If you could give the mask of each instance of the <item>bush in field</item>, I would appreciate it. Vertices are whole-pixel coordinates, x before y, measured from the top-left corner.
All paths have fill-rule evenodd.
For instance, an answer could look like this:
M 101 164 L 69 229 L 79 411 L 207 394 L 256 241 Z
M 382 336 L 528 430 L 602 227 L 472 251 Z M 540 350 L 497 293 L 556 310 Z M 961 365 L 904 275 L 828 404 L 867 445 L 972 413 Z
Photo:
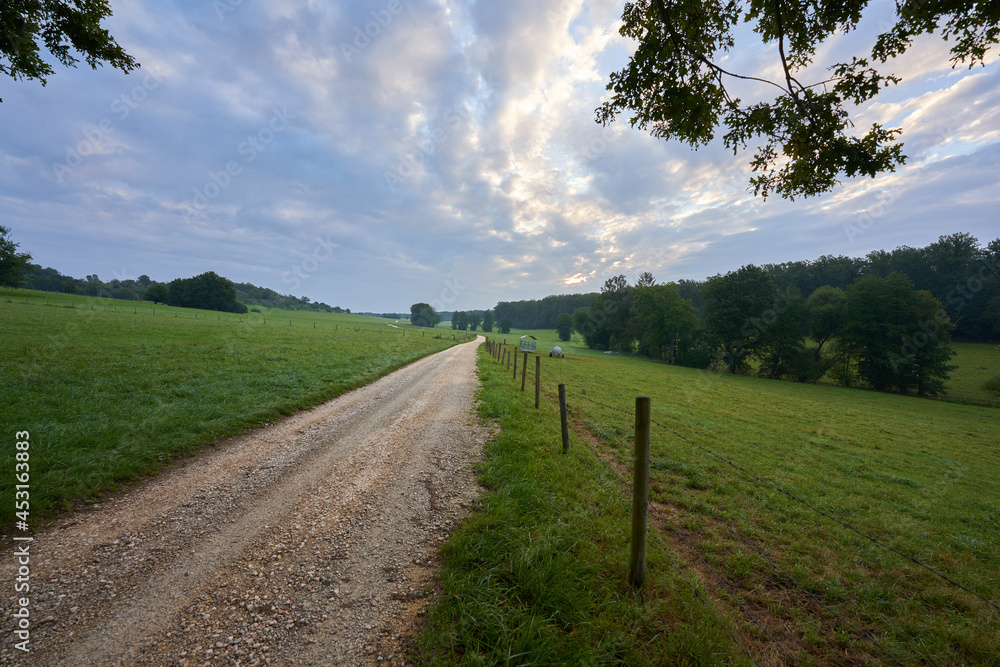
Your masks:
M 556 329 L 560 341 L 570 341 L 573 329 L 573 319 L 571 314 L 567 313 L 562 313 L 557 317 L 556 324 Z
M 846 317 L 840 340 L 856 360 L 858 375 L 871 387 L 880 391 L 896 390 L 899 394 L 915 388 L 918 395 L 941 393 L 953 367 L 948 362 L 954 354 L 949 342 L 954 325 L 947 316 L 940 302 L 927 291 L 914 291 L 912 282 L 906 276 L 896 273 L 887 277 L 869 276 L 859 279 L 846 290 Z
M 168 289 L 166 285 L 162 284 L 155 284 L 148 287 L 144 293 L 143 300 L 155 303 L 166 303 L 168 298 Z
M 168 286 L 167 305 L 237 313 L 247 313 L 248 309 L 246 305 L 237 300 L 235 287 L 231 281 L 210 271 L 188 279 L 176 279 L 170 282 Z
M 996 375 L 984 382 L 982 386 L 986 392 L 994 396 L 1000 397 L 1000 375 Z
M 410 322 L 413 326 L 426 327 L 435 327 L 440 321 L 440 317 L 431 305 L 424 303 L 411 304 L 410 315 Z
M 10 229 L 0 225 L 0 286 L 18 287 L 25 281 L 24 270 L 28 268 L 28 262 L 32 258 L 30 254 L 17 252 L 18 244 L 9 239 Z

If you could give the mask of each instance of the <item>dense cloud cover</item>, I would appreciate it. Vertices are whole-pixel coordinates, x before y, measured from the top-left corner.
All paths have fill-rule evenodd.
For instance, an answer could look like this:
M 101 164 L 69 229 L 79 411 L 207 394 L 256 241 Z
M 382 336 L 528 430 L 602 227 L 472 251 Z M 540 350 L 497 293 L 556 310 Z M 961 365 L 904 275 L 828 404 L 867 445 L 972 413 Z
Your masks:
M 985 241 L 996 237 L 1000 194 L 1000 83 L 995 52 L 986 68 L 952 70 L 944 43 L 925 39 L 893 68 L 905 81 L 856 114 L 860 129 L 876 122 L 902 127 L 908 165 L 893 175 L 847 182 L 831 194 L 806 200 L 755 199 L 746 191 L 748 155 L 734 157 L 715 143 L 698 151 L 657 140 L 620 122 L 606 129 L 593 122 L 609 73 L 624 64 L 632 46 L 617 34 L 620 2 L 452 2 L 448 0 L 374 0 L 362 2 L 250 2 L 239 0 L 121 1 L 106 25 L 143 67 L 127 77 L 115 69 L 59 68 L 44 88 L 34 82 L 0 81 L 0 187 L 5 223 L 36 262 L 72 275 L 167 280 L 209 272 L 356 310 L 403 311 L 419 300 L 448 310 L 492 307 L 497 301 L 597 290 L 610 274 L 650 271 L 659 279 L 702 278 L 746 264 L 814 258 L 824 254 L 862 255 L 876 248 L 926 245 L 940 235 L 965 230 Z M 871 14 L 858 33 L 824 47 L 818 62 L 843 60 L 888 17 Z M 772 47 L 749 44 L 729 64 L 736 69 L 769 72 L 776 66 Z

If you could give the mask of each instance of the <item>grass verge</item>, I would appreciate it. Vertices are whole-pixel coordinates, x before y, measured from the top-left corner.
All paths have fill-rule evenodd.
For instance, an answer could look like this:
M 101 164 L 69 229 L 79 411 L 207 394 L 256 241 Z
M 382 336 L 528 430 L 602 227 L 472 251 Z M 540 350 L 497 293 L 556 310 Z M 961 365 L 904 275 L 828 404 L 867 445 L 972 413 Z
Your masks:
M 417 645 L 417 661 L 425 665 L 560 664 L 587 665 L 739 664 L 743 662 L 710 610 L 697 599 L 690 584 L 672 568 L 663 548 L 650 544 L 648 576 L 643 592 L 633 591 L 628 582 L 629 512 L 617 479 L 575 434 L 569 455 L 562 455 L 557 409 L 546 403 L 536 412 L 530 399 L 515 388 L 505 369 L 489 361 L 485 346 L 481 347 L 479 410 L 483 418 L 498 423 L 501 432 L 487 447 L 481 480 L 489 489 L 478 512 L 463 525 L 444 549 L 443 593 Z

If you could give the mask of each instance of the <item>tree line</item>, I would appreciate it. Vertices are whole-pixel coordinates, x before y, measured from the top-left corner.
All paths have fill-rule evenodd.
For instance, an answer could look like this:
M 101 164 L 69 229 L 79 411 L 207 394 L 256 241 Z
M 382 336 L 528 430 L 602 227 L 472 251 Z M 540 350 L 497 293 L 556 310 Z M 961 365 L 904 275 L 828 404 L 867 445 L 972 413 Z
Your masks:
M 631 285 L 623 274 L 608 279 L 597 295 L 581 295 L 590 299 L 589 304 L 555 316 L 554 326 L 565 341 L 575 329 L 590 348 L 635 353 L 673 364 L 813 383 L 826 375 L 845 385 L 865 385 L 877 390 L 931 394 L 941 392 L 951 369 L 951 340 L 985 341 L 996 339 L 1000 331 L 1000 238 L 983 247 L 969 234 L 953 234 L 923 248 L 902 247 L 892 251 L 874 251 L 864 258 L 823 256 L 817 260 L 759 266 L 751 265 L 706 280 L 658 284 L 652 274 L 644 273 Z M 541 301 L 518 303 L 517 313 L 539 313 Z
M 873 251 L 863 258 L 825 256 L 813 261 L 803 261 L 763 266 L 773 278 L 778 289 L 798 288 L 806 298 L 822 285 L 845 289 L 860 278 L 872 276 L 886 278 L 894 273 L 906 276 L 917 290 L 925 290 L 942 303 L 955 326 L 953 338 L 966 342 L 983 342 L 995 339 L 1000 323 L 1000 282 L 996 278 L 1000 261 L 1000 237 L 983 246 L 971 235 L 963 232 L 942 236 L 935 242 L 920 248 L 903 246 L 890 251 L 881 250 Z
M 90 274 L 81 279 L 61 274 L 58 270 L 25 261 L 16 274 L 12 274 L 0 282 L 0 285 L 50 292 L 137 301 L 146 301 L 181 306 L 191 302 L 189 291 L 179 284 L 175 289 L 175 296 L 170 296 L 170 287 L 179 281 L 192 281 L 201 276 L 161 283 L 151 279 L 146 275 L 141 275 L 136 279 L 127 278 L 102 281 L 97 274 Z M 273 290 L 246 283 L 235 283 L 223 278 L 231 286 L 235 294 L 232 301 L 272 308 L 337 313 L 350 313 L 350 310 L 320 302 L 314 302 L 305 296 L 282 295 Z M 219 284 L 210 297 L 198 303 L 217 303 L 220 297 L 216 290 L 228 291 Z M 207 305 L 195 305 L 190 307 L 218 309 Z M 224 312 L 246 312 L 236 310 Z
M 492 311 L 497 322 L 508 317 L 512 327 L 526 329 L 551 329 L 556 327 L 556 320 L 560 314 L 571 313 L 578 308 L 590 305 L 599 293 L 581 294 L 553 295 L 539 300 L 504 301 L 498 302 Z
M 890 251 L 878 250 L 861 257 L 824 255 L 816 259 L 762 265 L 779 290 L 797 288 L 806 299 L 821 286 L 845 289 L 859 279 L 868 276 L 887 277 L 895 272 L 911 279 L 915 289 L 928 291 L 945 306 L 955 326 L 953 339 L 965 342 L 982 342 L 993 340 L 997 333 L 995 328 L 1000 320 L 1000 282 L 994 279 L 1000 254 L 1000 238 L 982 247 L 976 238 L 964 232 L 941 237 L 922 249 L 903 246 Z M 591 305 L 600 293 L 549 296 L 543 299 L 498 303 L 494 309 L 496 318 L 510 317 L 513 328 L 555 329 L 560 314 L 573 312 L 578 308 Z M 682 297 L 694 305 L 700 317 L 705 305 L 703 292 L 709 280 L 680 280 L 675 283 Z
M 470 331 L 477 331 L 480 327 L 483 332 L 492 332 L 496 326 L 501 333 L 509 333 L 511 326 L 509 319 L 502 319 L 499 323 L 495 321 L 493 312 L 489 310 L 483 311 L 454 311 L 447 313 L 437 313 L 433 307 L 426 303 L 416 303 L 411 306 L 410 315 L 410 323 L 414 326 L 434 327 L 440 322 L 444 320 L 443 315 L 447 315 L 451 325 L 451 330 Z
M 735 271 L 708 279 L 702 290 L 704 305 L 701 314 L 690 300 L 683 298 L 676 283 L 659 284 L 647 273 L 633 286 L 621 275 L 609 279 L 592 305 L 573 312 L 573 325 L 590 348 L 636 353 L 668 363 L 771 378 L 815 382 L 829 374 L 844 386 L 864 384 L 876 390 L 923 395 L 942 392 L 950 370 L 952 322 L 940 302 L 927 291 L 914 289 L 912 281 L 902 274 L 861 277 L 845 289 L 823 285 L 805 299 L 798 287 L 779 289 L 766 269 L 749 264 Z
M 453 330 L 470 331 L 477 331 L 480 327 L 483 332 L 492 332 L 496 326 L 502 334 L 509 332 L 510 327 L 509 322 L 504 321 L 498 324 L 495 320 L 493 311 L 487 310 L 485 311 L 453 311 L 451 318 L 451 327 Z M 502 330 L 506 327 L 506 331 Z

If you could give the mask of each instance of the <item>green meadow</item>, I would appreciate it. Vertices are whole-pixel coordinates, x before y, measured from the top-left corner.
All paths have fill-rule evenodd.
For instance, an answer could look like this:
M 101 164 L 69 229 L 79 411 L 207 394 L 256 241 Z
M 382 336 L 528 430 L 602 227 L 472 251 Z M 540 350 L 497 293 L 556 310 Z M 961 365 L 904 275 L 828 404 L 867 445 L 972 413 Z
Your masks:
M 481 347 L 479 413 L 502 429 L 489 446 L 480 472 L 487 491 L 479 508 L 445 546 L 444 593 L 432 609 L 413 656 L 422 664 L 722 665 L 739 664 L 1000 664 L 1000 611 L 980 598 L 1000 603 L 1000 409 L 848 389 L 711 373 L 587 350 L 577 339 L 563 345 L 567 359 L 549 358 L 554 331 L 488 335 L 512 345 L 521 334 L 537 335 L 542 365 L 542 405 L 533 408 L 533 359 L 527 389 Z M 0 421 L 12 444 L 16 431 L 30 431 L 31 521 L 93 501 L 212 443 L 344 393 L 463 338 L 441 324 L 436 331 L 359 315 L 269 310 L 247 316 L 20 290 L 0 290 Z M 634 400 L 649 395 L 653 408 L 647 581 L 639 592 L 628 585 L 629 516 Z M 948 397 L 988 401 L 981 384 L 997 373 L 997 352 L 988 346 L 958 345 Z M 572 432 L 570 454 L 561 454 L 556 386 L 568 387 Z M 8 528 L 14 520 L 14 484 L 0 484 L 0 521 Z M 2 464 L 14 478 L 14 447 L 3 447 Z M 910 557 L 970 590 L 953 585 Z
M 996 350 L 992 345 L 985 344 L 953 343 L 956 354 L 950 362 L 957 367 L 951 374 L 951 378 L 946 384 L 946 397 L 956 400 L 984 402 L 1000 406 L 1000 396 L 988 393 L 983 386 L 990 378 L 1000 378 L 1000 350 Z
M 241 315 L 21 290 L 0 290 L 0 430 L 10 442 L 0 459 L 8 481 L 0 486 L 0 525 L 9 526 L 14 517 L 14 433 L 30 432 L 30 496 L 32 521 L 80 502 L 91 502 L 124 483 L 160 469 L 176 457 L 192 453 L 224 436 L 235 434 L 330 399 L 453 344 L 452 332 L 390 327 L 388 321 L 358 315 L 269 310 Z
M 433 611 L 418 654 L 428 664 L 948 664 L 1000 664 L 1000 610 L 981 599 L 1000 605 L 1000 409 L 857 390 L 717 374 L 585 350 L 577 341 L 565 344 L 566 360 L 546 357 L 556 340 L 551 332 L 515 332 L 505 337 L 512 344 L 523 333 L 537 334 L 542 355 L 543 407 L 535 411 L 532 393 L 480 348 L 481 412 L 504 430 L 488 448 L 482 476 L 489 489 L 481 508 L 447 545 L 444 595 Z M 628 586 L 629 518 L 635 396 L 653 400 L 648 579 L 641 593 Z M 561 455 L 556 387 L 566 383 L 573 434 L 570 455 Z M 956 361 L 989 359 L 986 349 L 963 349 Z M 971 594 L 912 561 L 909 556 L 970 590 Z M 528 388 L 533 384 L 533 360 L 529 359 Z M 956 378 L 976 375 L 960 367 Z M 814 510 L 773 486 L 813 505 Z

